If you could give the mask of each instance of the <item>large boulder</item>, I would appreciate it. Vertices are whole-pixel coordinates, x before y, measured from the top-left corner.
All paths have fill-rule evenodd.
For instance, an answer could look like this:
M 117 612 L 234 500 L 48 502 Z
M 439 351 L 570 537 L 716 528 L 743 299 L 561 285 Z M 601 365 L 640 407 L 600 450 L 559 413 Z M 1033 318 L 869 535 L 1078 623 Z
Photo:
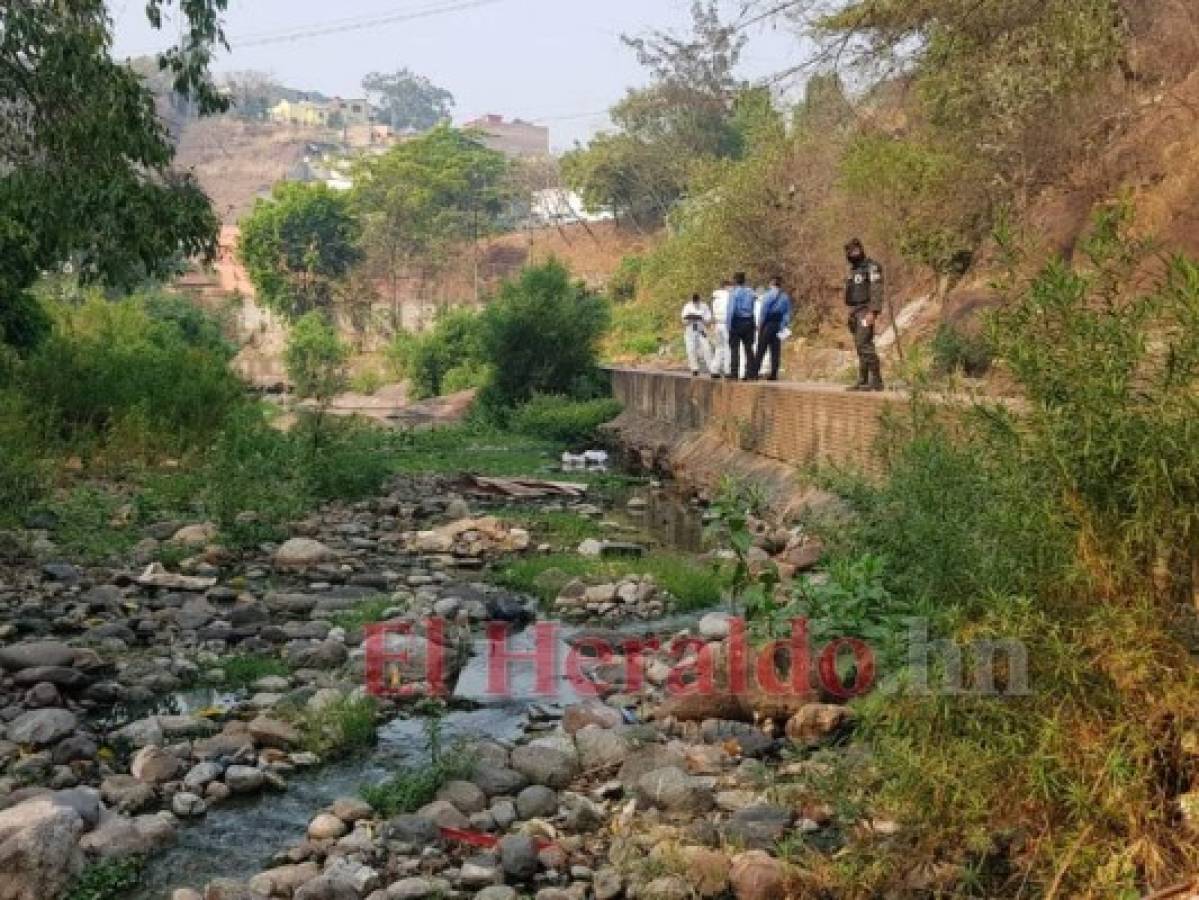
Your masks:
M 297 729 L 288 723 L 265 716 L 259 716 L 250 722 L 248 726 L 249 733 L 256 743 L 265 747 L 287 750 L 299 744 L 301 740 L 301 736 Z
M 0 897 L 4 900 L 41 900 L 61 896 L 84 864 L 78 840 L 85 827 L 84 821 L 76 810 L 49 797 L 38 797 L 18 804 L 0 812 Z
M 594 725 L 590 725 L 575 733 L 575 742 L 581 767 L 585 771 L 590 771 L 620 765 L 628 755 L 629 743 L 619 734 L 612 730 Z
M 531 880 L 538 870 L 538 849 L 533 839 L 527 835 L 515 834 L 501 838 L 499 845 L 501 864 L 505 875 L 519 881 Z
M 10 723 L 6 732 L 6 738 L 16 744 L 42 747 L 51 745 L 73 733 L 78 725 L 76 715 L 64 709 L 41 709 L 27 712 L 19 716 Z
M 175 827 L 169 815 L 148 814 L 130 818 L 118 815 L 109 815 L 103 819 L 99 827 L 83 837 L 79 844 L 85 852 L 103 858 L 123 858 L 136 855 L 145 856 L 163 849 L 175 840 Z
M 507 767 L 487 764 L 481 764 L 476 766 L 470 780 L 484 791 L 488 797 L 503 796 L 512 796 L 528 785 L 529 779 L 521 773 Z
M 542 785 L 531 785 L 520 792 L 516 798 L 516 808 L 520 819 L 549 818 L 555 816 L 558 810 L 558 797 L 554 790 Z

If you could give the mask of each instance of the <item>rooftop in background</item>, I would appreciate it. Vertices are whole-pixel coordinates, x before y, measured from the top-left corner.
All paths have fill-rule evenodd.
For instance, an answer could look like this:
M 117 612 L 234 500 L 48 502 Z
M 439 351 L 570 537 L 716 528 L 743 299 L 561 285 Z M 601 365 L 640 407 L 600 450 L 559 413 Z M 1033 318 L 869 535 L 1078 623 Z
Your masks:
M 464 124 L 463 128 L 480 132 L 485 145 L 512 158 L 525 158 L 546 157 L 550 155 L 549 127 L 537 125 L 518 119 L 506 122 L 502 115 L 489 114 Z

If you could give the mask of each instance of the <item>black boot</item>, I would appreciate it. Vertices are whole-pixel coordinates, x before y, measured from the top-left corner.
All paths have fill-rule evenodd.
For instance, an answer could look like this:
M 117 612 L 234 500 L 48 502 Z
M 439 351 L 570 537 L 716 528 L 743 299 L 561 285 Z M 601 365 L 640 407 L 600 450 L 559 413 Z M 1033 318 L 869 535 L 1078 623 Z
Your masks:
M 869 390 L 870 373 L 868 367 L 864 364 L 860 364 L 859 373 L 859 381 L 847 390 L 857 392 Z
M 881 374 L 881 367 L 878 363 L 874 363 L 870 368 L 867 390 L 877 392 L 881 392 L 885 390 L 884 384 Z

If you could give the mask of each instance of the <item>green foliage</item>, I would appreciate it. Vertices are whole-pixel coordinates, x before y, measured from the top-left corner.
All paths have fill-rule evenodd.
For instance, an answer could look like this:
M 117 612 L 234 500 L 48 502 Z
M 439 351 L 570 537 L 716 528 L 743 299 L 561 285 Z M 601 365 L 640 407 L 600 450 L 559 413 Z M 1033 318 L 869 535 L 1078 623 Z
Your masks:
M 190 256 L 215 254 L 218 222 L 195 178 L 170 171 L 174 148 L 165 125 L 158 119 L 152 97 L 135 73 L 111 57 L 111 22 L 105 5 L 97 0 L 72 0 L 58 5 L 24 4 L 7 11 L 0 43 L 0 95 L 7 108 L 20 109 L 23 114 L 6 116 L 0 126 L 0 307 L 7 338 L 28 348 L 39 335 L 38 318 L 26 292 L 44 272 L 69 264 L 83 279 L 126 287 L 148 278 L 172 274 Z M 213 42 L 219 41 L 219 14 L 226 0 L 200 0 L 186 5 L 181 21 L 192 41 L 186 59 L 177 50 L 164 54 L 163 61 L 176 74 L 176 86 L 209 109 L 219 105 L 206 74 Z M 155 26 L 162 0 L 147 4 L 147 13 Z
M 491 376 L 480 396 L 480 403 L 486 412 L 503 417 L 507 411 L 530 400 L 536 394 L 578 395 L 594 376 L 598 361 L 598 343 L 609 321 L 607 304 L 580 284 L 572 282 L 568 271 L 562 264 L 552 260 L 544 265 L 526 268 L 517 280 L 504 282 L 497 297 L 482 314 L 482 338 L 483 358 L 491 367 Z
M 598 521 L 570 511 L 545 510 L 520 506 L 494 510 L 494 515 L 504 521 L 525 527 L 538 542 L 548 542 L 561 549 L 573 549 L 583 540 L 603 537 L 606 531 Z
M 327 309 L 333 301 L 335 286 L 360 258 L 358 222 L 352 213 L 350 197 L 323 184 L 281 182 L 274 187 L 270 199 L 259 199 L 250 214 L 242 220 L 237 252 L 261 302 L 290 317 L 298 317 L 319 309 Z
M 286 677 L 290 675 L 290 668 L 286 662 L 278 657 L 261 654 L 244 654 L 222 658 L 218 666 L 224 673 L 223 686 L 247 688 L 260 679 L 267 677 Z
M 370 100 L 380 111 L 380 121 L 389 125 L 398 132 L 408 130 L 424 132 L 449 119 L 454 103 L 454 97 L 450 92 L 435 85 L 426 78 L 404 68 L 392 74 L 372 73 L 364 78 L 362 85 Z
M 73 558 L 92 563 L 116 563 L 133 545 L 139 537 L 133 529 L 114 527 L 113 520 L 126 499 L 112 491 L 89 485 L 83 485 L 74 488 L 44 506 L 45 510 L 51 513 L 56 521 L 53 534 L 56 544 Z
M 300 713 L 295 723 L 301 734 L 303 748 L 326 758 L 345 755 L 366 749 L 375 742 L 377 703 L 371 697 L 351 697 L 345 696 L 314 709 L 307 707 Z
M 510 426 L 513 431 L 530 436 L 543 438 L 569 445 L 579 445 L 593 440 L 599 426 L 615 418 L 622 411 L 619 402 L 610 398 L 585 401 L 576 401 L 566 397 L 545 395 L 539 395 L 514 411 L 510 419 Z
M 744 604 L 747 618 L 751 621 L 770 617 L 776 607 L 774 594 L 780 579 L 777 567 L 772 561 L 757 569 L 750 562 L 750 552 L 753 548 L 753 536 L 750 530 L 750 517 L 763 511 L 764 499 L 752 484 L 736 479 L 726 478 L 721 481 L 720 489 L 710 508 L 712 519 L 707 529 L 708 538 L 725 543 L 734 555 L 733 570 L 729 579 L 730 595 L 734 606 L 739 602 Z
M 486 425 L 471 423 L 464 425 L 404 432 L 400 436 L 402 450 L 396 461 L 397 468 L 402 472 L 452 474 L 467 471 L 485 472 L 495 476 L 548 475 L 557 464 L 561 448 L 544 440 L 504 433 Z
M 350 630 L 361 628 L 366 625 L 384 621 L 386 611 L 396 607 L 396 601 L 387 595 L 367 599 L 355 604 L 353 609 L 335 613 L 330 619 L 331 623 L 335 626 Z
M 146 440 L 145 451 L 175 451 L 204 442 L 217 432 L 227 414 L 242 401 L 242 386 L 228 368 L 229 346 L 214 336 L 215 326 L 196 309 L 184 316 L 170 314 L 178 302 L 143 295 L 112 302 L 90 293 L 79 306 L 58 305 L 53 310 L 58 320 L 52 335 L 25 360 L 16 373 L 21 390 L 29 397 L 36 397 L 56 434 L 69 443 L 113 440 L 130 427 Z
M 412 813 L 431 802 L 444 784 L 452 780 L 469 777 L 475 766 L 474 758 L 460 748 L 443 748 L 441 733 L 441 717 L 444 713 L 440 709 L 431 711 L 425 723 L 428 763 L 417 767 L 402 769 L 378 785 L 362 785 L 359 793 L 381 817 L 390 818 L 403 813 Z
M 370 270 L 391 285 L 396 294 L 400 278 L 418 271 L 426 278 L 435 275 L 460 245 L 495 231 L 509 205 L 508 162 L 503 155 L 487 148 L 474 136 L 442 124 L 421 136 L 399 144 L 381 156 L 366 155 L 355 165 L 352 203 L 363 224 L 362 242 Z
M 120 900 L 130 895 L 140 884 L 144 862 L 140 857 L 99 860 L 88 863 L 71 885 L 65 896 L 65 900 Z
M 947 375 L 959 372 L 971 377 L 982 377 L 990 370 L 992 362 L 992 352 L 984 335 L 967 333 L 951 325 L 944 324 L 939 327 L 931 345 L 933 369 L 938 374 Z
M 319 312 L 312 311 L 299 318 L 290 328 L 285 354 L 285 361 L 289 378 L 297 395 L 302 398 L 313 398 L 323 405 L 348 386 L 347 366 L 350 350 L 340 339 L 336 331 Z
M 969 670 L 957 693 L 924 691 L 915 670 L 900 674 L 897 692 L 862 703 L 861 733 L 870 745 L 875 775 L 851 788 L 851 798 L 904 820 L 912 840 L 902 850 L 855 844 L 841 854 L 839 871 L 856 889 L 885 895 L 913 871 L 947 852 L 970 873 L 973 894 L 999 897 L 1021 891 L 1069 896 L 1137 896 L 1195 869 L 1196 851 L 1175 826 L 1176 793 L 1190 789 L 1187 777 L 1161 779 L 1160 754 L 1193 731 L 1199 692 L 1185 625 L 1176 611 L 1193 596 L 1195 563 L 1195 380 L 1199 375 L 1199 266 L 1175 259 L 1148 289 L 1138 275 L 1144 247 L 1126 236 L 1122 210 L 1106 212 L 1085 247 L 1090 262 L 1081 272 L 1054 262 L 1030 284 L 1018 286 L 991 329 L 992 343 L 1025 392 L 1021 409 L 978 407 L 958 424 L 941 408 L 923 408 L 889 442 L 895 447 L 886 484 L 845 491 L 860 518 L 839 536 L 848 550 L 887 557 L 880 588 L 871 572 L 832 580 L 871 584 L 879 609 L 911 608 L 930 621 L 932 634 L 964 642 L 1017 641 L 1026 651 L 1030 694 L 1003 698 L 960 692 L 987 685 Z M 838 589 L 820 602 L 840 616 L 855 603 Z M 1019 674 L 1010 658 L 993 673 L 999 691 Z M 1014 837 L 1001 848 L 993 840 L 1000 832 Z M 1170 672 L 1170 691 L 1161 691 L 1161 673 Z
M 402 333 L 395 339 L 389 351 L 389 359 L 400 375 L 408 382 L 410 395 L 416 399 L 429 398 L 481 385 L 486 376 L 483 359 L 482 322 L 479 314 L 473 310 L 457 308 L 444 311 L 438 318 L 432 329 L 417 335 Z
M 654 552 L 640 559 L 597 560 L 570 552 L 512 560 L 496 575 L 499 583 L 514 590 L 536 596 L 546 603 L 551 603 L 569 580 L 575 578 L 618 580 L 631 575 L 652 575 L 660 586 L 676 600 L 675 609 L 682 611 L 703 609 L 719 604 L 727 581 L 725 574 L 719 569 L 697 566 L 693 558 L 668 552 Z
M 625 255 L 621 260 L 616 270 L 609 279 L 606 289 L 606 295 L 612 302 L 626 302 L 635 299 L 641 274 L 644 264 L 644 258 L 637 255 Z
M 41 425 L 24 397 L 16 391 L 0 388 L 0 447 L 4 448 L 0 456 L 0 521 L 16 518 L 45 493 L 49 486 L 49 473 L 47 464 L 43 457 L 44 436 L 39 433 Z

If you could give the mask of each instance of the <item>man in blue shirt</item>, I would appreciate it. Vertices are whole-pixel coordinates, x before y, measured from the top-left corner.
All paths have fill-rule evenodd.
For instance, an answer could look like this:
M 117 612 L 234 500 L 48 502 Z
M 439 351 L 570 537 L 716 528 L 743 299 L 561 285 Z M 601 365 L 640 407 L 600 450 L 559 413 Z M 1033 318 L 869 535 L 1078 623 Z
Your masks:
M 768 350 L 771 355 L 771 370 L 767 380 L 777 381 L 781 362 L 781 344 L 780 333 L 789 328 L 792 320 L 792 299 L 782 288 L 782 280 L 776 277 L 771 280 L 771 286 L 762 302 L 762 320 L 757 342 L 757 352 L 748 376 L 755 381 L 759 376 Z
M 729 298 L 726 323 L 728 327 L 731 346 L 731 377 L 735 379 L 741 376 L 740 359 L 742 348 L 745 353 L 746 381 L 752 376 L 755 357 L 755 339 L 756 333 L 755 308 L 756 296 L 752 290 L 746 286 L 746 273 L 740 272 L 734 276 L 734 287 Z

